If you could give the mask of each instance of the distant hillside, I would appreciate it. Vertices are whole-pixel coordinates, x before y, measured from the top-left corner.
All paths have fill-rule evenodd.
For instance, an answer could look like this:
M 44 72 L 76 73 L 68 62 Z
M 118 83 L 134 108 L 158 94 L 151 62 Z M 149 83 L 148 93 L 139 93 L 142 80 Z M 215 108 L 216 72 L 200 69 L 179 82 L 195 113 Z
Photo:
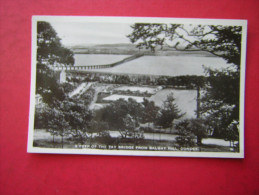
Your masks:
M 102 44 L 102 45 L 84 46 L 74 46 L 70 48 L 74 53 L 94 54 L 134 54 L 138 52 L 139 50 L 132 44 Z
M 197 51 L 177 51 L 174 49 L 164 46 L 163 48 L 159 47 L 157 47 L 156 52 L 152 52 L 148 49 L 140 49 L 136 48 L 136 45 L 132 44 L 122 43 L 120 44 L 108 44 L 94 45 L 86 46 L 82 45 L 72 46 L 69 48 L 76 54 L 108 54 L 129 55 L 133 55 L 140 52 L 145 54 L 146 55 L 171 56 L 169 55 L 188 55 L 205 56 L 209 57 L 214 55 L 207 52 Z

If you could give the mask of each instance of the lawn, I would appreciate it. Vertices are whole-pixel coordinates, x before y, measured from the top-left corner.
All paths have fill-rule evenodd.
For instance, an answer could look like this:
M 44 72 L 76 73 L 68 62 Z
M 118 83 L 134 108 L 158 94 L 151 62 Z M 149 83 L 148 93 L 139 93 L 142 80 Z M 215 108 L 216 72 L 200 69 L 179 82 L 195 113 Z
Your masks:
M 95 103 L 104 103 L 103 100 L 106 102 L 109 101 L 115 101 L 121 98 L 127 101 L 130 97 L 140 103 L 143 102 L 144 97 L 151 101 L 154 101 L 156 106 L 161 107 L 163 103 L 167 98 L 168 95 L 172 93 L 176 104 L 181 111 L 181 112 L 186 114 L 182 117 L 185 118 L 192 118 L 196 117 L 195 113 L 196 107 L 196 96 L 197 91 L 196 90 L 192 90 L 170 89 L 162 89 L 158 87 L 138 86 L 120 86 L 117 88 L 113 88 L 111 84 L 109 85 L 111 89 L 110 92 L 115 91 L 127 92 L 129 89 L 133 94 L 117 94 L 116 92 L 111 95 L 99 95 L 98 98 Z M 145 93 L 147 91 L 152 96 L 148 97 L 144 95 L 141 95 L 141 93 Z M 102 90 L 98 90 L 97 89 L 98 93 L 106 90 L 103 87 Z M 139 92 L 139 95 L 133 95 L 135 92 Z M 100 108 L 103 107 L 102 105 Z
M 135 100 L 140 103 L 144 101 L 142 100 L 145 98 L 141 97 L 134 96 L 124 95 L 119 95 L 115 94 L 117 95 L 113 95 L 103 98 L 104 101 L 115 101 L 119 99 L 129 100 L 127 99 L 131 98 Z
M 149 100 L 154 101 L 157 106 L 161 107 L 163 103 L 167 98 L 168 95 L 172 93 L 174 98 L 175 98 L 175 102 L 178 107 L 181 111 L 183 113 L 187 113 L 182 117 L 185 118 L 193 118 L 197 116 L 195 116 L 196 104 L 196 90 L 187 90 L 169 89 L 165 89 L 158 91 L 158 92 L 149 98 Z

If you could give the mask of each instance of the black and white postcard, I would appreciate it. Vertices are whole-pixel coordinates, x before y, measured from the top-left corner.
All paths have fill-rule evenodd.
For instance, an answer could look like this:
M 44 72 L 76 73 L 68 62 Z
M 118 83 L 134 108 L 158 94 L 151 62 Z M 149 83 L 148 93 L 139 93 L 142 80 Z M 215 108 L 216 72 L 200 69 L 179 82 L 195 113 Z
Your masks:
M 32 21 L 32 43 L 31 88 L 28 145 L 28 152 L 35 153 L 51 153 L 74 154 L 162 156 L 244 158 L 244 99 L 247 21 L 243 20 L 182 19 L 176 18 L 108 17 L 49 16 L 33 16 Z

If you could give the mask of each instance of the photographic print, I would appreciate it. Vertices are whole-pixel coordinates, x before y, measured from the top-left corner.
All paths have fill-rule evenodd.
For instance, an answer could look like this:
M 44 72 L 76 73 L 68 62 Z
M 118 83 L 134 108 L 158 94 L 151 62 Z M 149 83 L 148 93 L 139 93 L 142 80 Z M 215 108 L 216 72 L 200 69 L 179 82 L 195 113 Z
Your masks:
M 32 21 L 32 63 L 30 113 L 28 143 L 28 152 L 37 153 L 124 155 L 202 157 L 244 158 L 244 108 L 245 62 L 247 27 L 247 20 L 227 20 L 125 17 L 93 17 L 59 16 L 33 16 Z

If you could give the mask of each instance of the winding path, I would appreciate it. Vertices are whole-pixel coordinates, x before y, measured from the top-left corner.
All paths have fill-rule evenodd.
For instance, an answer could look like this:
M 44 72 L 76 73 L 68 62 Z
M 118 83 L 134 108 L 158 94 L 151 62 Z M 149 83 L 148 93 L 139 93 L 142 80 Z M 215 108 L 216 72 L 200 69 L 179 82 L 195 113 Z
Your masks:
M 79 94 L 80 95 L 84 93 L 85 91 L 89 89 L 92 84 L 93 83 L 81 83 L 74 91 L 70 92 L 68 96 L 71 98 L 72 97 Z

